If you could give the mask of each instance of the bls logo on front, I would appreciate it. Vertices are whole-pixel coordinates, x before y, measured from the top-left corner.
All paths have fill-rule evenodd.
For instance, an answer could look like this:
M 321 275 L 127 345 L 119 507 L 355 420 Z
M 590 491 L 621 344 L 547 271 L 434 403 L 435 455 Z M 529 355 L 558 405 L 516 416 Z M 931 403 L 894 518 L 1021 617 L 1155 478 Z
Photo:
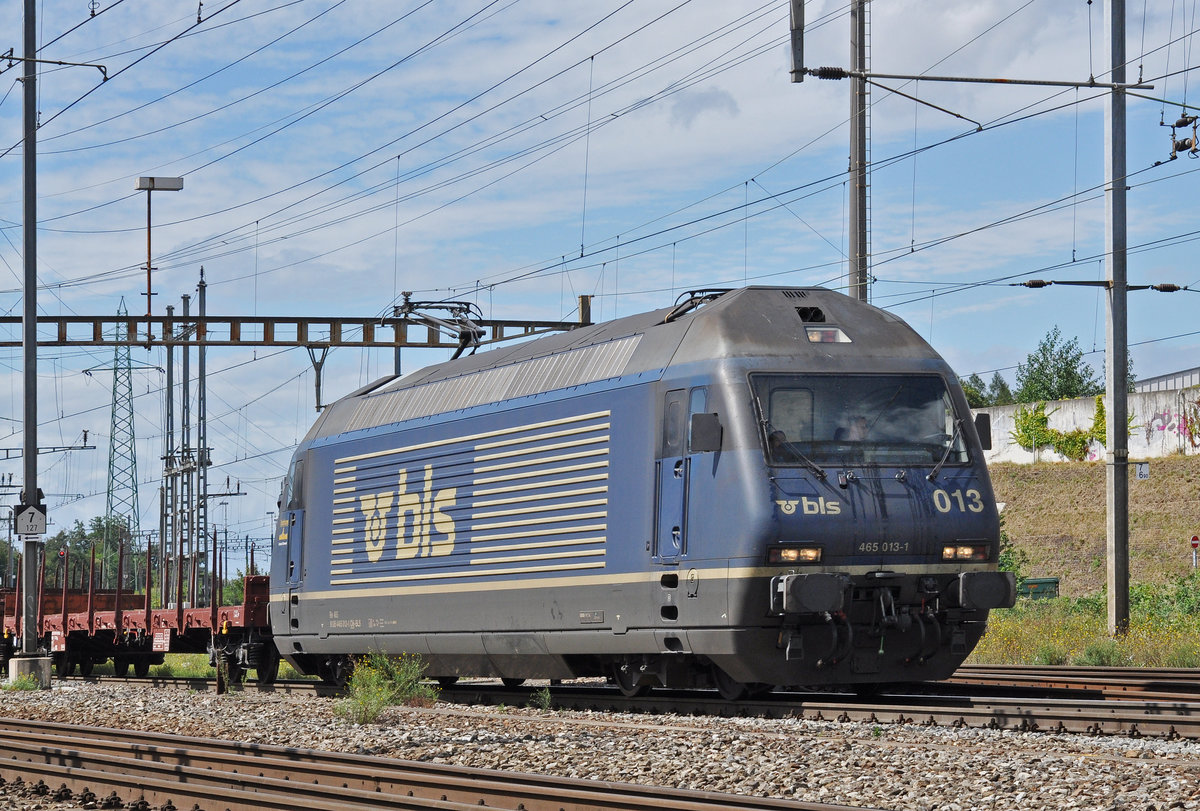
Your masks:
M 368 560 L 376 562 L 382 558 L 390 538 L 395 540 L 395 559 L 449 555 L 453 551 L 456 533 L 455 521 L 445 511 L 455 506 L 457 488 L 448 488 L 433 492 L 433 466 L 425 465 L 423 485 L 420 490 L 408 491 L 408 470 L 400 470 L 397 490 L 359 496 L 359 502 L 366 522 L 364 538 Z
M 835 500 L 827 500 L 823 497 L 815 498 L 803 497 L 798 500 L 777 500 L 776 503 L 784 515 L 792 515 L 796 513 L 797 506 L 801 507 L 803 515 L 841 515 L 841 504 Z

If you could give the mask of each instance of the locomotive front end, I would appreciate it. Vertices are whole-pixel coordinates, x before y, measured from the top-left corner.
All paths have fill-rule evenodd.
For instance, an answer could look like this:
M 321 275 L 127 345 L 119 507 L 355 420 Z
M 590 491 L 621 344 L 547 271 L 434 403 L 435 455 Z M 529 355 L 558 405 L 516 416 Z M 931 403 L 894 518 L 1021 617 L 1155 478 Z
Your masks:
M 901 362 L 886 371 L 839 373 L 759 373 L 750 375 L 775 514 L 764 561 L 770 571 L 767 614 L 778 619 L 779 672 L 804 683 L 913 681 L 948 677 L 984 634 L 988 610 L 1015 604 L 1013 575 L 998 571 L 999 516 L 983 460 L 979 434 L 956 383 L 934 364 Z

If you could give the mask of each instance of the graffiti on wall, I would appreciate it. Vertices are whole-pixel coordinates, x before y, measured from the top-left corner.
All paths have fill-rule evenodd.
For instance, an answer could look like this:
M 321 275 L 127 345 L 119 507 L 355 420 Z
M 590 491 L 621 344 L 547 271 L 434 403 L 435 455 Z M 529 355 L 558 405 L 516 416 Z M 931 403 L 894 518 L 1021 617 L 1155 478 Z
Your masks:
M 1151 442 L 1155 436 L 1173 435 L 1180 437 L 1193 447 L 1200 447 L 1200 397 L 1190 399 L 1181 394 L 1181 405 L 1179 410 L 1163 410 L 1153 414 L 1143 423 L 1146 441 Z M 1190 390 L 1187 394 L 1193 394 L 1195 390 Z

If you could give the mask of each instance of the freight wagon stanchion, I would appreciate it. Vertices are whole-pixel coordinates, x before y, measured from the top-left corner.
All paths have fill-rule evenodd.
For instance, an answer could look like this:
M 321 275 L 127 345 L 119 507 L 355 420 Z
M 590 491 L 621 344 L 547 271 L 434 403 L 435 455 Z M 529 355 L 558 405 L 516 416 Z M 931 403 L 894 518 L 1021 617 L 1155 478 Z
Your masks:
M 91 548 L 91 555 L 89 571 L 88 591 L 87 600 L 87 629 L 89 636 L 95 633 L 96 628 L 95 623 L 95 607 L 94 598 L 95 568 L 96 550 L 94 544 Z
M 24 577 L 19 576 L 16 581 L 14 597 L 14 608 L 15 636 L 23 640 L 23 621 L 24 617 L 23 606 L 23 593 Z M 24 572 L 24 561 L 22 556 L 20 571 Z
M 115 598 L 114 613 L 114 636 L 119 639 L 123 629 L 123 619 L 122 602 L 123 592 L 122 588 L 123 578 L 123 543 L 118 539 L 117 548 L 117 572 Z
M 69 625 L 68 603 L 69 563 L 69 549 L 65 545 L 61 554 L 62 567 L 61 572 L 61 616 L 60 635 L 62 650 L 62 657 L 65 662 L 68 645 Z
M 153 635 L 152 620 L 152 568 L 151 546 L 150 537 L 147 535 L 146 544 L 146 564 L 144 610 L 144 632 L 149 635 Z
M 44 545 L 39 544 L 38 564 L 39 563 L 36 593 L 37 604 L 35 614 L 35 624 L 33 628 L 30 632 L 35 640 L 40 639 L 40 635 L 43 625 L 45 602 L 44 604 L 45 582 L 45 566 Z

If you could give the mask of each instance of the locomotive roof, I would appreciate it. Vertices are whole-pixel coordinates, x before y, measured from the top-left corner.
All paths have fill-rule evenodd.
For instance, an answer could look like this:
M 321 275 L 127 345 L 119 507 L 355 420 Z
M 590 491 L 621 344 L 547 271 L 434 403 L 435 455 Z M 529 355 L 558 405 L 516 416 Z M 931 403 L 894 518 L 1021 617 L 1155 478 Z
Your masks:
M 854 356 L 865 362 L 875 358 L 937 359 L 930 346 L 900 319 L 886 311 L 823 288 L 748 287 L 692 300 L 681 305 L 628 316 L 520 343 L 504 345 L 470 356 L 436 364 L 397 378 L 383 378 L 327 406 L 305 439 L 312 439 L 600 381 L 621 376 L 660 371 L 669 366 L 719 358 L 811 356 L 816 361 L 830 353 L 829 345 L 810 342 L 804 326 L 818 324 L 840 327 L 853 340 Z

